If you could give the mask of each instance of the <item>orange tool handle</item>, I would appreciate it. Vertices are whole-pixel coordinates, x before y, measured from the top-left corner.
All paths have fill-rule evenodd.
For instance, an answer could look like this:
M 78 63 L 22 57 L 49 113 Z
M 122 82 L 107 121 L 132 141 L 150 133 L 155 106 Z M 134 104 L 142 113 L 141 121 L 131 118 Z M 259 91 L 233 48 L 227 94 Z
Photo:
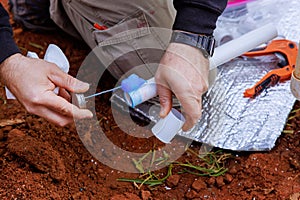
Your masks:
M 298 52 L 298 48 L 296 43 L 285 39 L 282 39 L 278 40 L 273 40 L 266 48 L 262 48 L 254 51 L 248 52 L 243 55 L 248 56 L 259 56 L 268 54 L 273 53 L 279 53 L 283 55 L 286 59 L 288 65 L 283 67 L 283 68 L 273 70 L 268 73 L 257 83 L 251 88 L 247 89 L 244 93 L 244 97 L 248 97 L 253 98 L 257 96 L 264 90 L 269 87 L 276 85 L 279 81 L 284 81 L 290 79 L 294 66 L 295 68 L 296 59 Z
M 261 56 L 269 54 L 278 52 L 286 56 L 287 58 L 287 60 L 290 64 L 291 65 L 296 62 L 296 59 L 298 50 L 297 45 L 296 43 L 289 40 L 284 39 L 280 39 L 278 40 L 274 40 L 264 48 L 259 48 L 253 51 L 250 51 L 244 54 L 243 55 L 251 57 L 257 56 Z
M 286 66 L 286 67 L 278 69 L 273 70 L 268 73 L 257 83 L 251 88 L 245 90 L 244 95 L 244 97 L 254 98 L 260 94 L 261 92 L 270 87 L 275 85 L 279 82 L 284 81 L 290 79 L 292 71 L 293 70 L 289 67 L 291 66 Z
M 99 30 L 105 30 L 108 28 L 104 25 L 102 25 L 102 26 L 97 23 L 94 23 L 94 28 L 98 29 Z

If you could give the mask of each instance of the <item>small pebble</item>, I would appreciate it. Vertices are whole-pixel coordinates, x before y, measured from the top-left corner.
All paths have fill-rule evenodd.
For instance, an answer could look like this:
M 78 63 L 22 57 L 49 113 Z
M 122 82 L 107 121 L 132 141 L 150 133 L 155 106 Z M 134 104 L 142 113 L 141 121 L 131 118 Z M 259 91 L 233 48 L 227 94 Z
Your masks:
M 180 175 L 172 175 L 169 177 L 168 178 L 166 182 L 166 184 L 170 187 L 174 187 L 178 185 L 180 179 Z
M 224 180 L 225 179 L 221 176 L 220 176 L 216 178 L 216 182 L 218 187 L 221 187 L 225 185 Z
M 232 175 L 228 174 L 225 174 L 224 178 L 226 182 L 230 183 L 233 179 Z
M 199 194 L 194 190 L 189 190 L 185 195 L 186 198 L 189 199 L 193 199 L 199 197 Z
M 204 181 L 197 179 L 199 180 L 195 180 L 192 185 L 192 188 L 196 190 L 198 192 L 203 189 L 206 189 L 207 187 L 206 183 Z
M 141 192 L 141 196 L 142 200 L 147 200 L 151 199 L 151 192 L 149 191 L 142 190 Z
M 214 186 L 214 185 L 216 181 L 214 177 L 211 177 L 206 181 L 209 186 Z
M 62 136 L 61 139 L 61 141 L 66 142 L 67 140 L 66 136 Z

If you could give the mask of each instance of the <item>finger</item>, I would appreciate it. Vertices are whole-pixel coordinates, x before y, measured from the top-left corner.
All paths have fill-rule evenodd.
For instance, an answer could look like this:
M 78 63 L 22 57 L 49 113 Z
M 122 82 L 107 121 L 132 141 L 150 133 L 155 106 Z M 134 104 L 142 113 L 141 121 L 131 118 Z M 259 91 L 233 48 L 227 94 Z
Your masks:
M 56 125 L 60 126 L 64 126 L 73 122 L 73 117 L 64 116 L 51 110 L 47 108 L 42 106 L 37 106 L 39 107 L 36 107 L 37 112 L 33 114 L 35 114 L 41 117 L 46 119 L 48 121 Z
M 65 99 L 56 95 L 53 92 L 49 91 L 46 96 L 48 97 L 44 99 L 43 99 L 38 103 L 41 105 L 43 105 L 49 109 L 62 115 L 62 116 L 73 117 L 77 119 L 92 118 L 93 115 L 92 112 L 86 109 L 80 109 L 76 106 L 72 104 Z
M 63 88 L 59 88 L 59 92 L 58 95 L 62 97 L 68 101 L 69 103 L 71 100 L 71 95 L 67 92 L 68 91 Z
M 202 111 L 202 102 L 194 98 L 185 99 L 185 101 L 183 97 L 177 97 L 182 104 L 182 106 L 184 110 L 186 121 L 183 126 L 181 130 L 186 131 L 192 128 L 197 122 L 200 119 Z
M 182 127 L 182 130 L 185 132 L 189 130 L 194 126 L 192 122 L 192 118 L 191 120 L 190 116 L 186 115 L 185 118 L 186 120 Z
M 66 89 L 71 92 L 78 93 L 82 93 L 86 92 L 89 88 L 89 84 L 81 81 L 65 73 L 56 67 L 57 68 L 52 68 L 52 70 L 49 76 L 48 77 L 55 85 Z
M 161 85 L 162 84 L 158 84 L 157 87 L 157 92 L 159 96 L 160 106 L 161 104 L 160 117 L 162 117 L 163 118 L 167 116 L 170 111 L 172 107 L 172 94 L 171 90 L 166 87 Z

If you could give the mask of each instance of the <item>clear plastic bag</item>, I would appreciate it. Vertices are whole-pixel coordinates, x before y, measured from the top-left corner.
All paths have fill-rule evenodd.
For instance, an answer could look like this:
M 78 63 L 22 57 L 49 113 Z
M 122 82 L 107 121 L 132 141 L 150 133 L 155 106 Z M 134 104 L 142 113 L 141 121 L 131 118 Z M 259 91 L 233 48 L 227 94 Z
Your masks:
M 262 26 L 269 23 L 272 23 L 277 26 L 282 17 L 285 13 L 287 9 L 287 3 L 282 0 L 254 0 L 250 1 L 248 0 L 241 3 L 231 4 L 229 3 L 227 7 L 219 18 L 217 22 L 217 27 L 214 32 L 215 37 L 217 46 L 221 45 L 246 33 Z

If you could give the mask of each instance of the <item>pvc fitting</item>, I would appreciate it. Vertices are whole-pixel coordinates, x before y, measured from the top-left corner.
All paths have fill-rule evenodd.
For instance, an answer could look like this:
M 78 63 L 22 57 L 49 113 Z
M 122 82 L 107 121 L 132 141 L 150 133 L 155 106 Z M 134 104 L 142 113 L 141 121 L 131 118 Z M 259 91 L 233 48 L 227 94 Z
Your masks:
M 182 127 L 185 121 L 185 119 L 183 115 L 177 110 L 173 108 L 172 108 L 168 115 L 164 118 L 161 118 L 151 129 L 153 134 L 161 141 L 165 143 L 170 143 L 171 140 L 175 137 L 178 132 Z
M 300 100 L 300 79 L 297 78 L 294 74 L 294 72 L 293 72 L 291 77 L 290 88 L 293 95 L 297 100 Z

